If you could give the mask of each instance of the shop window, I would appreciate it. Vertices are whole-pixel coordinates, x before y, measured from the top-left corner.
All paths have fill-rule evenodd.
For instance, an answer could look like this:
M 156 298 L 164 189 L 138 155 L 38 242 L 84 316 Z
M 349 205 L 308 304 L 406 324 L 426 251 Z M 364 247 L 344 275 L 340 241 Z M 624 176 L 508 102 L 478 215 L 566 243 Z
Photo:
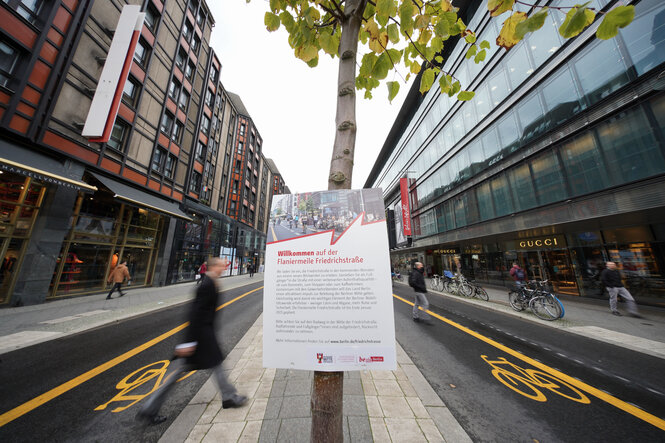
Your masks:
M 572 139 L 560 147 L 560 153 L 566 172 L 567 179 L 573 196 L 591 193 L 608 187 L 609 185 L 607 174 L 603 166 L 601 155 L 595 143 L 593 135 L 590 132 L 579 137 Z
M 137 81 L 133 77 L 129 76 L 126 81 L 124 87 L 123 92 L 123 96 L 122 98 L 125 103 L 132 107 L 135 107 L 139 93 L 140 87 Z
M 525 211 L 538 205 L 533 187 L 533 183 L 529 165 L 525 163 L 511 169 L 508 173 L 513 196 L 516 206 L 516 211 Z
M 502 174 L 496 178 L 492 179 L 490 183 L 492 191 L 492 195 L 496 216 L 499 217 L 513 213 L 514 211 L 510 190 L 506 176 Z
M 11 8 L 15 10 L 21 16 L 33 25 L 37 27 L 40 23 L 40 16 L 44 9 L 44 0 L 4 0 L 4 2 Z
M 652 132 L 651 127 L 642 108 L 637 107 L 617 114 L 599 125 L 596 130 L 606 159 L 610 177 L 614 178 L 617 184 L 624 182 L 628 182 L 648 177 L 665 171 L 665 161 L 660 147 Z
M 644 0 L 635 5 L 635 18 L 629 26 L 620 30 L 620 34 L 623 38 L 627 48 L 627 52 L 638 75 L 641 75 L 662 64 L 665 59 L 665 4 L 660 0 Z
M 160 16 L 159 12 L 156 9 L 152 4 L 148 4 L 148 5 L 145 11 L 145 24 L 148 29 L 154 34 L 156 33 L 157 26 L 159 22 Z
M 106 145 L 118 151 L 124 151 L 128 133 L 129 133 L 129 125 L 128 125 L 119 119 L 116 119 L 116 121 L 111 132 L 109 140 Z
M 137 44 L 134 55 L 134 61 L 145 70 L 148 58 L 149 58 L 150 46 L 141 38 Z
M 0 86 L 9 87 L 11 81 L 14 77 L 20 58 L 20 52 L 15 48 L 6 42 L 4 41 L 0 41 Z
M 555 151 L 549 151 L 531 160 L 531 168 L 538 201 L 541 206 L 553 202 L 565 200 L 568 196 L 561 168 Z
M 629 81 L 624 60 L 617 45 L 617 38 L 603 41 L 597 39 L 571 61 L 574 66 L 581 84 L 584 95 L 588 105 L 592 105 L 618 89 Z

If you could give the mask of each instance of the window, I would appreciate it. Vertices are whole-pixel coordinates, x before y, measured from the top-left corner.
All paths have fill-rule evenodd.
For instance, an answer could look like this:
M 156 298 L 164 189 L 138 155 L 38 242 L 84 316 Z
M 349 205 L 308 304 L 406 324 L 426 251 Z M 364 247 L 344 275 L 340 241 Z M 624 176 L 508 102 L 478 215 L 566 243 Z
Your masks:
M 42 11 L 42 8 L 44 4 L 44 0 L 3 0 L 8 6 L 14 9 L 25 19 L 33 25 L 37 26 L 39 23 L 39 16 Z
M 665 53 L 662 49 L 665 42 L 665 22 L 662 20 L 665 15 L 665 3 L 658 0 L 644 0 L 635 5 L 635 18 L 631 25 L 620 30 L 620 34 L 623 38 L 626 44 L 628 53 L 639 76 L 658 66 L 665 60 Z
M 509 172 L 509 177 L 513 195 L 517 211 L 523 211 L 537 206 L 537 202 L 533 186 L 532 178 L 529 166 L 528 164 L 523 164 L 513 168 Z
M 508 181 L 504 174 L 492 179 L 490 183 L 492 191 L 492 194 L 496 216 L 500 217 L 514 212 L 511 195 L 510 195 Z
M 212 132 L 215 133 L 217 129 L 218 125 L 218 119 L 216 115 L 213 115 L 212 122 Z
M 543 108 L 540 99 L 539 94 L 533 92 L 530 97 L 523 99 L 517 108 L 517 114 L 522 127 L 522 133 L 521 142 L 523 144 L 543 133 L 545 128 L 545 123 L 543 118 L 544 114 Z
M 152 170 L 157 172 L 161 172 L 163 167 L 163 163 L 167 155 L 165 150 L 158 148 L 155 152 L 153 158 L 152 166 Z
M 196 22 L 198 26 L 202 28 L 203 23 L 205 19 L 204 13 L 202 7 L 198 12 L 196 16 Z
M 242 154 L 243 152 L 244 147 L 243 142 L 238 142 L 237 151 L 238 154 Z
M 169 178 L 173 178 L 175 166 L 177 162 L 177 158 L 171 155 L 167 156 L 164 168 L 164 175 Z
M 205 158 L 205 153 L 206 149 L 204 143 L 198 140 L 196 154 L 196 158 L 199 162 L 203 163 Z
M 551 128 L 560 124 L 579 113 L 583 109 L 580 96 L 570 70 L 565 67 L 560 68 L 559 72 L 544 85 L 542 91 L 547 111 L 547 126 Z
M 183 87 L 180 92 L 178 103 L 179 108 L 184 111 L 186 110 L 189 99 L 189 95 L 185 89 Z
M 140 87 L 136 81 L 130 76 L 125 83 L 123 91 L 123 100 L 127 104 L 133 107 L 136 103 Z
M 160 16 L 158 12 L 155 7 L 148 3 L 145 13 L 145 24 L 148 29 L 154 34 L 156 31 Z
M 183 69 L 184 71 L 185 62 L 187 59 L 187 54 L 185 50 L 181 47 L 180 47 L 176 56 L 176 61 L 175 59 L 176 66 L 178 66 L 182 72 Z
M 161 123 L 161 128 L 160 126 L 161 131 L 168 135 L 170 135 L 171 134 L 174 118 L 170 113 L 166 112 L 163 115 Z
M 557 52 L 561 44 L 561 39 L 557 29 L 557 25 L 550 14 L 548 15 L 542 28 L 539 32 L 530 33 L 528 37 L 527 44 L 535 63 L 535 66 L 538 67 L 544 63 L 547 59 Z
M 536 190 L 538 202 L 542 205 L 566 199 L 568 194 L 566 188 L 558 158 L 555 151 L 549 151 L 537 157 L 530 162 L 533 175 L 533 179 Z
M 14 75 L 18 62 L 20 54 L 18 50 L 3 41 L 0 41 L 0 86 L 7 87 Z
M 476 197 L 478 205 L 479 217 L 481 221 L 488 220 L 494 218 L 494 211 L 490 186 L 489 180 L 482 184 L 476 188 Z
M 183 124 L 179 121 L 175 121 L 175 124 L 173 128 L 173 132 L 171 136 L 171 138 L 175 143 L 179 145 L 181 143 L 183 134 L 184 132 L 184 128 Z
M 113 127 L 107 146 L 122 152 L 126 139 L 127 133 L 129 132 L 129 128 L 127 124 L 122 121 L 117 119 Z
M 512 48 L 505 62 L 506 72 L 513 90 L 517 89 L 532 72 L 534 71 L 530 64 L 526 49 L 526 42 L 521 42 L 521 43 Z
M 489 88 L 492 102 L 493 106 L 495 107 L 506 98 L 509 94 L 511 90 L 506 77 L 505 71 L 499 68 L 499 71 L 491 77 L 487 83 Z
M 212 91 L 208 88 L 206 92 L 205 100 L 205 104 L 209 107 L 212 108 L 212 99 L 214 95 Z
M 145 69 L 146 64 L 149 54 L 149 45 L 142 39 L 140 39 L 135 49 L 134 57 L 134 61 L 139 65 Z
M 234 172 L 239 173 L 240 173 L 241 167 L 241 162 L 240 160 L 236 160 L 235 165 Z
M 181 86 L 177 79 L 173 77 L 169 85 L 168 94 L 175 102 L 177 100 L 179 89 L 180 91 Z
M 622 56 L 617 45 L 616 39 L 602 41 L 597 40 L 584 51 L 578 54 L 572 62 L 577 72 L 588 105 L 594 104 L 627 83 L 629 79 L 626 73 L 626 67 Z
M 197 36 L 199 35 L 194 34 L 192 41 L 192 51 L 195 53 L 197 53 L 201 43 L 201 39 Z
M 192 61 L 191 60 L 187 62 L 187 65 L 185 69 L 185 73 L 184 74 L 187 79 L 191 81 L 194 73 L 195 71 L 195 67 Z
M 237 194 L 238 192 L 239 186 L 239 182 L 238 180 L 234 180 L 233 187 L 232 189 L 234 194 Z
M 190 191 L 197 193 L 200 191 L 201 181 L 201 174 L 197 172 L 193 172 L 191 177 L 190 186 Z
M 183 36 L 186 41 L 189 42 L 192 37 L 193 33 L 193 25 L 187 20 L 186 19 L 183 28 Z
M 607 175 L 603 165 L 601 155 L 596 145 L 592 133 L 588 133 L 569 141 L 560 147 L 561 157 L 567 174 L 567 178 L 571 188 L 572 196 L 581 195 L 593 192 L 605 188 L 609 186 Z
M 244 136 L 245 134 L 246 126 L 245 124 L 241 124 L 240 127 L 240 136 Z
M 210 78 L 213 82 L 214 84 L 217 80 L 218 74 L 219 73 L 218 69 L 214 66 L 212 66 L 211 69 Z
M 210 125 L 210 119 L 205 115 L 202 116 L 201 129 L 202 131 L 207 134 L 209 133 Z

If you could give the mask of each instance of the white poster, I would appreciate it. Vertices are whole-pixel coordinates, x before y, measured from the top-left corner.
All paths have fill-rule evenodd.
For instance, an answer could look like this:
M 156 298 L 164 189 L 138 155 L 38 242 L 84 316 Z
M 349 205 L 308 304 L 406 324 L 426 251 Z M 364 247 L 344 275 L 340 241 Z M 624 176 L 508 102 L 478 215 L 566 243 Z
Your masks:
M 342 371 L 368 369 L 394 370 L 396 366 L 394 319 L 387 230 L 381 189 L 327 191 L 275 196 L 272 207 L 266 251 L 263 354 L 264 367 L 327 371 Z

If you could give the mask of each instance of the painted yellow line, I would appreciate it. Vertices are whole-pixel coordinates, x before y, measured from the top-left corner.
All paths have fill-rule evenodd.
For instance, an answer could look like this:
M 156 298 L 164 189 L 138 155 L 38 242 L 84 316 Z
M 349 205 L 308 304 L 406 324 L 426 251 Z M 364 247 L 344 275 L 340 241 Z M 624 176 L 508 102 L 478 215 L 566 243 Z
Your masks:
M 665 430 L 665 420 L 655 416 L 641 409 L 589 385 L 575 378 L 569 376 L 557 370 L 535 360 L 529 357 L 453 321 L 428 310 L 426 312 L 432 316 L 478 339 L 519 359 L 528 364 L 551 374 L 587 393 L 616 407 L 662 430 Z M 415 304 L 397 295 L 393 294 L 394 297 L 407 304 L 412 306 Z
M 133 349 L 122 354 L 84 373 L 13 409 L 1 415 L 0 416 L 0 427 L 5 425 L 44 404 L 63 394 L 113 367 L 129 359 L 186 328 L 190 322 L 186 322 Z M 217 308 L 218 310 L 246 296 L 263 288 L 262 286 L 243 294 Z

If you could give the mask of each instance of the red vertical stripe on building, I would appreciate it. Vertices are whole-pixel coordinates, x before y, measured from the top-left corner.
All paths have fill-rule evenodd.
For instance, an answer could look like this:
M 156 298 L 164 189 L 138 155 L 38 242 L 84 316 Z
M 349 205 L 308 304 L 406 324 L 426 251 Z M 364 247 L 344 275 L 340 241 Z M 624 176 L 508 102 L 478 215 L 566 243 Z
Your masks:
M 404 234 L 408 236 L 412 236 L 411 222 L 411 218 L 409 201 L 408 190 L 408 178 L 401 178 L 400 181 L 401 203 L 402 209 L 402 223 Z

